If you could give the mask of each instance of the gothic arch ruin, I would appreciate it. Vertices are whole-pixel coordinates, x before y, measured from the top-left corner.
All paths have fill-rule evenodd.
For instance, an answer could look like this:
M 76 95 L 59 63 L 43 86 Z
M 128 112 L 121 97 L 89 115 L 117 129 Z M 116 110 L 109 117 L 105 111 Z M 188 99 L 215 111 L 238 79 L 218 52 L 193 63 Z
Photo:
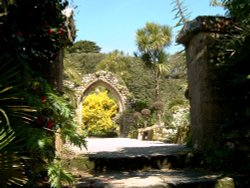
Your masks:
M 78 121 L 81 125 L 82 119 L 82 105 L 84 100 L 87 95 L 97 87 L 100 86 L 104 87 L 113 95 L 116 100 L 118 104 L 119 110 L 118 116 L 119 116 L 125 111 L 130 108 L 130 104 L 131 94 L 123 81 L 124 80 L 119 79 L 116 75 L 110 72 L 102 71 L 101 71 L 94 73 L 85 75 L 82 79 L 81 83 L 82 84 L 78 86 L 74 86 L 74 84 L 67 81 L 65 81 L 65 84 L 69 87 L 75 91 L 76 96 L 77 114 Z

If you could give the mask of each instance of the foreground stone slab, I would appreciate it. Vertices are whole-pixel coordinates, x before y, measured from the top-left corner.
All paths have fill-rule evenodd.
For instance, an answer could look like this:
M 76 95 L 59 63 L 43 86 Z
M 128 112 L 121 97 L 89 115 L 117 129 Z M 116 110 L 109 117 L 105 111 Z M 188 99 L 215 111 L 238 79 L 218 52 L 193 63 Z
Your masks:
M 107 188 L 182 188 L 186 187 L 195 188 L 215 188 L 219 180 L 223 178 L 218 174 L 214 174 L 210 172 L 199 169 L 186 169 L 184 170 L 160 170 L 138 171 L 116 172 L 102 173 L 97 173 L 88 177 L 78 177 L 78 183 L 73 186 L 76 188 L 100 187 Z M 221 186 L 222 185 L 220 182 L 220 188 L 234 188 L 230 187 Z M 226 179 L 232 183 L 231 178 Z M 230 185 L 225 183 L 223 185 Z

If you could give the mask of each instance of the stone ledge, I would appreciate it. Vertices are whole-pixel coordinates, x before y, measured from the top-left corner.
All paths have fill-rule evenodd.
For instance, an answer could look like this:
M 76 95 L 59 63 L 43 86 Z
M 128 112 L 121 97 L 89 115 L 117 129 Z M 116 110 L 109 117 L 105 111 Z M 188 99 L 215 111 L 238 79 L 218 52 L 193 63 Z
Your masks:
M 198 16 L 198 17 L 191 21 L 187 22 L 179 33 L 177 37 L 176 42 L 180 44 L 187 44 L 193 36 L 199 32 L 203 32 L 222 33 L 228 33 L 232 28 L 233 21 L 230 19 L 225 17 L 219 16 Z
M 234 180 L 230 177 L 224 177 L 220 174 L 212 173 L 208 171 L 200 169 L 186 169 L 184 170 L 151 170 L 128 172 L 121 172 L 97 173 L 88 177 L 79 177 L 78 181 L 75 185 L 76 188 L 86 187 L 90 187 L 121 188 L 162 188 L 160 187 L 169 188 L 189 188 L 187 187 L 196 188 L 234 188 Z

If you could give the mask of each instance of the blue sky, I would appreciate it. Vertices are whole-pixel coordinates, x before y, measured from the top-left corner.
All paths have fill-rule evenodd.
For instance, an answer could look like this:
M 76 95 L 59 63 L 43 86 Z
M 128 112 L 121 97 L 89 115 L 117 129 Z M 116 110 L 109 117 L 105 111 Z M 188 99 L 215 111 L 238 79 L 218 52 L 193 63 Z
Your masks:
M 172 0 L 74 0 L 74 6 L 78 6 L 75 10 L 75 18 L 77 30 L 77 36 L 76 41 L 81 40 L 87 40 L 92 41 L 102 48 L 101 52 L 108 53 L 117 49 L 131 55 L 137 51 L 136 41 L 136 31 L 139 29 L 144 27 L 146 22 L 154 22 L 163 25 L 168 25 L 173 27 L 173 41 L 171 46 L 165 50 L 169 53 L 173 53 L 183 48 L 182 45 L 178 45 L 174 44 L 175 36 L 181 28 L 174 28 L 177 21 L 174 17 L 176 12 L 172 12 L 173 7 Z M 213 7 L 209 6 L 210 0 L 185 0 L 185 4 L 190 14 L 190 20 L 200 15 L 224 15 L 225 10 L 220 7 Z

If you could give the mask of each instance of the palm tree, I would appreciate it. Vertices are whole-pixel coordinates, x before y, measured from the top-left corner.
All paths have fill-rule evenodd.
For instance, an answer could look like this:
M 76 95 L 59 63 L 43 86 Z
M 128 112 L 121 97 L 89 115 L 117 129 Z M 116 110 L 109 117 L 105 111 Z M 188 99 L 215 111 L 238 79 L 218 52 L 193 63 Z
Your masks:
M 155 99 L 156 101 L 160 100 L 160 79 L 162 75 L 168 71 L 168 67 L 164 64 L 167 56 L 164 50 L 166 47 L 170 45 L 172 36 L 171 29 L 169 26 L 163 25 L 159 25 L 155 23 L 151 23 L 147 22 L 144 28 L 138 30 L 136 34 L 136 40 L 139 51 L 142 53 L 142 58 L 144 62 L 152 68 L 153 76 L 154 74 L 155 88 Z
M 160 94 L 160 82 L 162 75 L 166 74 L 168 71 L 168 66 L 165 64 L 167 55 L 166 54 L 164 50 L 164 49 L 170 45 L 172 36 L 171 29 L 169 26 L 165 25 L 160 25 L 155 23 L 151 23 L 147 22 L 144 28 L 138 30 L 136 34 L 136 40 L 138 48 L 141 53 L 143 62 L 145 62 L 151 69 L 153 74 L 155 86 L 155 102 L 159 103 L 161 101 Z M 160 124 L 161 122 L 161 110 L 157 110 L 158 118 Z

